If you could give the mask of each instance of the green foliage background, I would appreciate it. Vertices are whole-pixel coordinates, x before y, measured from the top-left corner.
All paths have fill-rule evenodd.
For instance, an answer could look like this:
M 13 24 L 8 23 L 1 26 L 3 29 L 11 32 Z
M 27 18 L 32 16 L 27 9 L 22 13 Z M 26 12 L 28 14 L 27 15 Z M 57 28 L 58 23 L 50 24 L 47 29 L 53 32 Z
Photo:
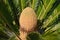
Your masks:
M 27 39 L 32 40 L 60 40 L 60 0 L 0 0 L 0 40 L 17 40 L 16 37 L 20 38 L 19 37 L 18 34 L 19 36 L 19 18 L 20 14 L 24 8 L 29 7 L 33 8 L 36 13 L 38 22 L 37 23 L 37 31 L 33 32 L 29 34 L 28 33 Z

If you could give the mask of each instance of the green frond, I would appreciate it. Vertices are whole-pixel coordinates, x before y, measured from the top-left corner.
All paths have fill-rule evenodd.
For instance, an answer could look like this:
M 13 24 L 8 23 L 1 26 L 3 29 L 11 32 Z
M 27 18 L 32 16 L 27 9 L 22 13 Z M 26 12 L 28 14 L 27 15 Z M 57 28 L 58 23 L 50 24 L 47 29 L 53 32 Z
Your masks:
M 40 13 L 38 17 L 38 19 L 43 20 L 44 18 L 44 16 L 45 18 L 47 14 L 52 7 L 53 5 L 56 1 L 57 0 L 50 0 L 50 1 L 46 8 L 45 7 L 43 4 L 43 8 L 42 8 Z M 40 15 L 41 15 L 41 16 L 40 17 Z
M 37 22 L 38 20 L 37 25 L 37 26 L 35 31 L 28 34 L 27 36 L 27 40 L 60 40 L 60 0 L 0 0 L 0 40 L 17 40 L 17 38 L 20 39 L 19 35 L 20 37 L 19 33 L 20 35 L 19 28 L 20 30 L 19 26 L 20 28 L 19 22 L 19 18 L 22 11 L 27 7 L 31 7 L 35 12 L 37 16 Z
M 45 22 L 44 22 L 42 27 L 48 27 L 46 26 L 51 25 L 55 20 L 56 22 L 56 20 L 60 14 L 60 13 L 59 9 L 57 12 L 57 8 L 58 10 L 60 6 L 59 4 L 58 6 L 48 18 Z

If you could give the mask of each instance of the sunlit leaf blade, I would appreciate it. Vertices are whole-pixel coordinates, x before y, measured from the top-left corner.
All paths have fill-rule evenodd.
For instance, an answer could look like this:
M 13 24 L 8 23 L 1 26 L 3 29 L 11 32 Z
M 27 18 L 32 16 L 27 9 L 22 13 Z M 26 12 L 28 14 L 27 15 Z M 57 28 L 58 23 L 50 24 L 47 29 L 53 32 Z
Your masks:
M 60 6 L 59 4 L 58 7 L 53 11 L 52 15 L 49 16 L 47 20 L 43 23 L 43 27 L 48 27 L 46 26 L 51 25 L 55 20 L 56 22 L 56 17 L 57 19 L 60 14 L 60 10 L 59 12 L 60 8 L 59 10 Z
M 39 0 L 37 6 L 38 4 L 36 11 L 37 16 L 38 18 L 40 11 L 41 13 L 42 5 L 43 7 L 42 1 Z
M 28 0 L 20 0 L 21 4 L 22 11 L 26 6 L 26 1 Z
M 53 26 L 52 27 L 52 28 L 45 32 L 45 35 L 47 35 L 51 33 L 57 31 L 55 30 L 60 29 L 59 25 L 60 27 L 60 23 L 57 24 Z M 51 26 L 50 25 L 50 27 L 51 27 Z
M 32 0 L 32 4 L 31 6 L 35 11 L 36 5 L 37 7 L 38 0 Z
M 44 4 L 45 8 L 47 7 L 50 1 L 51 0 L 42 0 Z
M 43 36 L 44 40 L 56 40 L 60 40 L 59 36 L 60 38 L 60 23 L 59 23 L 57 24 L 53 27 L 53 28 L 46 32 Z M 50 38 L 51 38 L 52 39 L 50 39 Z
M 50 0 L 49 4 L 47 6 L 45 10 L 45 6 L 42 7 L 44 8 L 42 8 L 39 16 L 38 19 L 43 20 L 46 16 L 49 11 L 52 7 L 53 5 L 56 1 L 57 0 Z

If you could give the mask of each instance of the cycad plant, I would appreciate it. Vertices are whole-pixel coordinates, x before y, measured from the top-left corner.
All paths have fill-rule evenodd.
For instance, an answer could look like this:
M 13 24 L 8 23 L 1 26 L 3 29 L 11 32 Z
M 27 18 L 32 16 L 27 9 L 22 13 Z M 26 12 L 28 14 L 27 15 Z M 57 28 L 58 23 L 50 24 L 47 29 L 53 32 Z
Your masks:
M 32 21 L 35 21 L 31 23 L 32 22 L 28 23 L 27 25 L 30 27 L 26 27 L 24 25 L 26 24 L 24 24 L 25 22 L 22 23 L 23 27 L 24 26 L 22 29 L 25 27 L 27 29 L 25 30 L 30 30 L 28 29 L 32 30 L 31 29 L 30 24 L 32 25 L 34 24 L 32 23 L 37 24 L 33 26 L 35 27 L 31 28 L 35 30 L 31 31 L 30 31 L 28 32 L 26 38 L 25 36 L 26 40 L 60 40 L 60 0 L 0 0 L 0 40 L 22 40 L 20 36 L 21 34 L 20 35 L 20 30 L 21 28 L 20 23 L 22 20 L 25 20 L 27 22 L 29 20 L 31 21 L 32 19 L 30 18 L 34 17 L 32 18 L 34 19 L 36 15 L 37 18 L 35 20 Z M 24 18 L 22 19 L 21 20 L 20 22 L 19 18 L 20 18 L 20 14 L 21 14 L 27 13 L 24 15 L 27 15 L 24 17 L 25 16 L 22 15 Z M 29 9 L 27 10 L 24 9 L 27 8 L 27 7 L 33 9 L 31 10 Z M 26 19 L 25 17 L 27 17 L 29 18 L 27 19 Z M 24 38 L 24 34 L 25 34 L 24 32 L 23 36 Z M 26 12 L 28 11 L 28 13 Z M 25 31 L 24 29 L 23 31 Z

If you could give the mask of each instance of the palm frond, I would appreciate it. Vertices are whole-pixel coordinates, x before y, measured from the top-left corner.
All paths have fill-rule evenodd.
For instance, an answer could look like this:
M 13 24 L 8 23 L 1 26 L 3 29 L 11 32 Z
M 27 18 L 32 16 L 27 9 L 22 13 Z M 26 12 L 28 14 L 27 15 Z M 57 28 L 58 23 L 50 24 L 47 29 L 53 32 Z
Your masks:
M 25 9 L 23 8 L 30 7 L 33 9 L 34 9 L 34 12 L 35 10 L 37 17 L 37 22 L 38 20 L 37 25 L 36 30 L 37 28 L 37 30 L 28 34 L 27 39 L 28 40 L 60 40 L 59 36 L 60 38 L 60 0 L 0 0 L 0 40 L 17 40 L 18 37 L 19 39 L 20 40 L 20 39 L 19 35 L 20 37 L 19 32 L 19 25 L 20 27 L 19 23 L 19 19 L 21 12 Z

